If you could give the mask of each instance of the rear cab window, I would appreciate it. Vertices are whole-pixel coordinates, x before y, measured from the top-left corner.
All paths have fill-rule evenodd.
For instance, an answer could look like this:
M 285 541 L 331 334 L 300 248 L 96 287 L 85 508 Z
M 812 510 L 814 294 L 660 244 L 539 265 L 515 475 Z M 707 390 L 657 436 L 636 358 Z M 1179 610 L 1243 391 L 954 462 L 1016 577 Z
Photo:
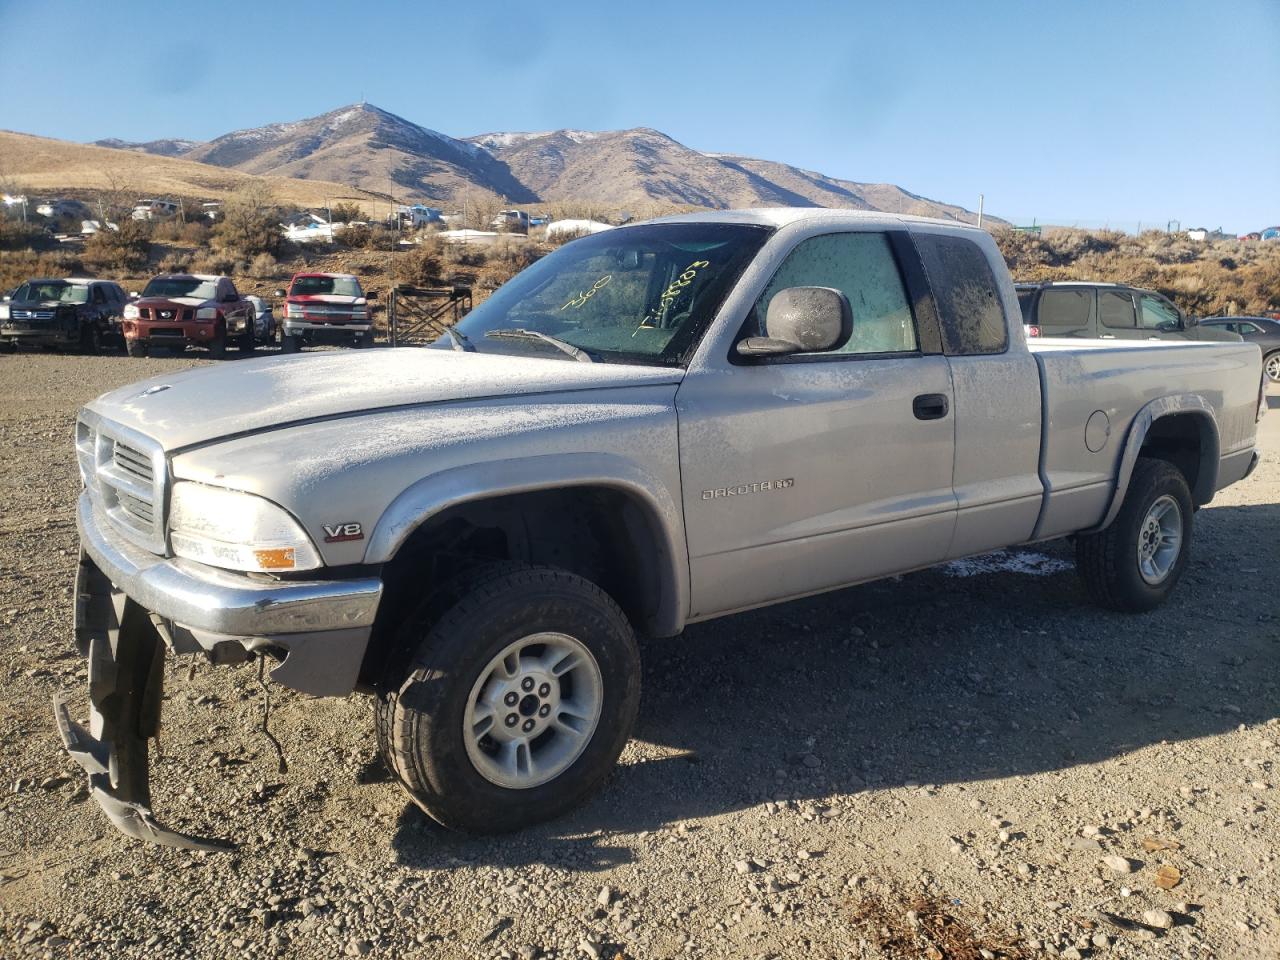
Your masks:
M 1005 352 L 1008 345 L 1008 331 L 998 284 L 983 249 L 966 237 L 925 233 L 912 233 L 937 307 L 941 325 L 944 353 L 950 356 L 996 354 Z

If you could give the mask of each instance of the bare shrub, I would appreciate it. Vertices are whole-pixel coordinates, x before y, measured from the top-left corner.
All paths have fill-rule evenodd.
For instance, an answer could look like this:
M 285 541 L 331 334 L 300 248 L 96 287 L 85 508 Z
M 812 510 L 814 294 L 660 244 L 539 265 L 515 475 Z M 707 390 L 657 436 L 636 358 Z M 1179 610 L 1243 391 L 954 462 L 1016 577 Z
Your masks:
M 279 271 L 277 259 L 272 255 L 264 252 L 256 255 L 248 266 L 247 271 L 248 275 L 256 279 L 268 279 L 276 277 Z
M 0 253 L 0 289 L 7 291 L 32 278 L 73 276 L 84 272 L 80 260 L 73 255 L 64 251 L 46 252 L 38 252 L 30 250 Z
M 55 242 L 42 227 L 17 219 L 0 217 L 0 250 L 35 250 Z
M 213 228 L 213 239 L 216 247 L 226 255 L 249 260 L 260 253 L 278 254 L 283 247 L 284 239 L 279 223 L 279 212 L 273 202 L 270 186 L 264 181 L 250 181 L 229 197 L 223 207 L 223 219 Z
M 393 275 L 396 284 L 425 287 L 441 284 L 445 278 L 446 266 L 443 244 L 438 238 L 430 238 L 401 255 L 396 260 Z
M 150 251 L 150 225 L 145 221 L 123 220 L 115 230 L 103 228 L 91 235 L 85 243 L 82 258 L 85 264 L 100 270 L 123 272 L 137 271 L 146 267 Z
M 358 204 L 343 202 L 330 208 L 331 222 L 348 224 L 354 221 L 361 221 L 365 219 L 362 211 Z

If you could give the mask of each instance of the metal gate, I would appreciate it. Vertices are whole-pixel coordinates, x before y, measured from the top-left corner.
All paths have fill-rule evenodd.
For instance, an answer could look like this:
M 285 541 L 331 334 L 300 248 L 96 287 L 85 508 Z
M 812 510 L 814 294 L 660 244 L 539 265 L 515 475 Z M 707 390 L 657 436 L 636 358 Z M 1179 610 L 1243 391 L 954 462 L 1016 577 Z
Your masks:
M 447 288 L 420 288 L 401 284 L 392 290 L 388 310 L 389 338 L 391 346 L 425 345 L 439 338 L 444 332 L 444 328 L 460 321 L 472 308 L 472 293 L 470 287 L 458 286 Z

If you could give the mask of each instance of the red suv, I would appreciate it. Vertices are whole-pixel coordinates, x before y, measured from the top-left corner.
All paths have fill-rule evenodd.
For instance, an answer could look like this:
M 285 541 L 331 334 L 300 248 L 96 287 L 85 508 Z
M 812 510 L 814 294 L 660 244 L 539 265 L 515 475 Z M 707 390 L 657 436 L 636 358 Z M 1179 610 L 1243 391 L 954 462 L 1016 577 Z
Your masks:
M 341 344 L 363 347 L 373 346 L 374 332 L 369 312 L 368 299 L 354 275 L 331 273 L 299 273 L 292 278 L 289 289 L 276 291 L 276 296 L 285 298 L 283 313 L 281 347 L 284 353 L 296 352 L 305 344 Z
M 204 346 L 216 359 L 224 356 L 228 340 L 234 341 L 242 353 L 251 352 L 256 346 L 254 325 L 255 311 L 251 302 L 240 296 L 229 277 L 221 276 L 181 274 L 156 276 L 147 284 L 140 298 L 124 307 L 122 327 L 128 353 L 132 357 L 146 356 L 149 349 L 156 346 L 184 349 L 187 345 Z

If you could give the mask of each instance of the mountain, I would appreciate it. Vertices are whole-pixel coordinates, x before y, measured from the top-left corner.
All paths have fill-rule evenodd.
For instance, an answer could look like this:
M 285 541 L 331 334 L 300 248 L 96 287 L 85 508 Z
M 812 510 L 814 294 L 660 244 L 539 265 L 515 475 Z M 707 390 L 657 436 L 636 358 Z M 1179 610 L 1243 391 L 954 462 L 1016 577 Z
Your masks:
M 253 173 L 304 179 L 322 179 L 350 183 L 365 190 L 411 199 L 444 202 L 459 198 L 467 188 L 477 188 L 520 203 L 533 202 L 537 198 L 511 176 L 505 165 L 477 146 L 412 123 L 372 105 L 357 104 L 308 119 L 233 132 L 197 146 L 183 154 L 182 158 Z
M 363 102 L 308 119 L 236 131 L 202 144 L 173 139 L 146 142 L 98 141 L 103 145 L 185 159 L 260 175 L 333 181 L 401 199 L 459 207 L 468 192 L 496 195 L 515 205 L 548 202 L 584 203 L 641 214 L 669 205 L 721 208 L 777 205 L 842 207 L 974 221 L 975 215 L 962 207 L 921 197 L 893 184 L 843 180 L 776 161 L 694 150 L 657 130 L 645 127 L 614 131 L 559 130 L 528 133 L 500 132 L 460 139 L 424 127 Z
M 179 139 L 163 139 L 144 142 L 132 142 L 114 138 L 109 138 L 95 141 L 92 145 L 115 149 L 119 149 L 165 157 L 178 157 L 188 152 L 198 145 L 198 141 Z

